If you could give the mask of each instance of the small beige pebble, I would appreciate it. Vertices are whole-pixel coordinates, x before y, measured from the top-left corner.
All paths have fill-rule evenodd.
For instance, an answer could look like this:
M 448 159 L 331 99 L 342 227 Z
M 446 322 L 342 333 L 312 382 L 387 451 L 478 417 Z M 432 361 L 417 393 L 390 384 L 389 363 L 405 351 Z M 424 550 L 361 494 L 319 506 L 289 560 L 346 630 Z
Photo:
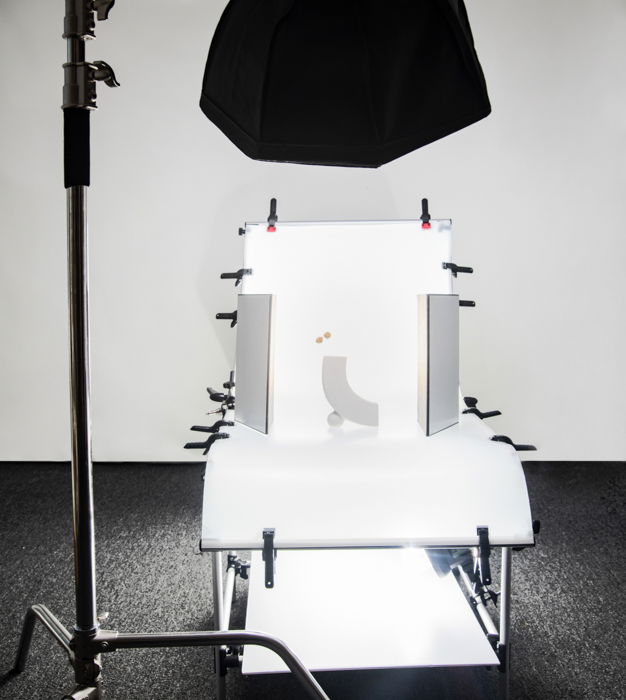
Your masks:
M 323 338 L 320 336 L 321 337 L 317 337 L 315 342 L 317 343 L 321 343 L 323 342 Z
M 329 338 L 331 337 L 331 333 L 327 331 L 327 332 L 324 333 L 324 337 L 328 339 Z

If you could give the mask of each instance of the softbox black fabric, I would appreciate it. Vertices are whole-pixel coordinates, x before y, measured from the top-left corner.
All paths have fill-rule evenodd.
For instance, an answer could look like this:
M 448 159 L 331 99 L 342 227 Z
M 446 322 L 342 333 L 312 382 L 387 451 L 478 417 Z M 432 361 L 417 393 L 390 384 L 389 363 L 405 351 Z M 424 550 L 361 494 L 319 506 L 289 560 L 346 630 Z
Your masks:
M 203 111 L 237 147 L 252 159 L 313 164 L 376 167 L 458 130 L 489 115 L 490 106 L 483 74 L 475 52 L 470 26 L 462 0 L 231 0 L 223 13 L 213 38 L 206 66 L 200 104 Z

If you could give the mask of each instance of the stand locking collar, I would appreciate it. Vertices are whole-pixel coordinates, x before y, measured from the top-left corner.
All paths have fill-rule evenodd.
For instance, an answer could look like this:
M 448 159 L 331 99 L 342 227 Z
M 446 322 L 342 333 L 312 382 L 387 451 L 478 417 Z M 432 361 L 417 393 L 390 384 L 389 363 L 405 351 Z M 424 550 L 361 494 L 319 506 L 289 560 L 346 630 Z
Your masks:
M 108 87 L 119 87 L 120 85 L 111 66 L 104 61 L 96 61 L 92 63 L 81 61 L 79 62 L 68 62 L 63 65 L 65 76 L 63 91 L 63 109 L 72 108 L 97 109 L 96 98 L 97 98 L 96 81 L 103 81 Z
M 63 108 L 96 109 L 96 81 L 104 81 L 108 87 L 118 87 L 119 83 L 110 65 L 103 61 L 89 62 L 85 60 L 85 40 L 95 38 L 95 28 L 96 20 L 106 20 L 115 0 L 94 0 L 90 2 L 83 0 L 66 0 L 66 10 L 63 37 L 68 40 L 68 60 L 64 65 Z
M 98 21 L 103 21 L 107 19 L 110 11 L 116 0 L 93 0 L 93 2 L 87 2 L 84 0 L 66 0 L 66 9 L 64 21 L 64 29 L 63 38 L 67 39 L 74 38 L 83 40 L 95 38 L 95 32 L 96 16 Z

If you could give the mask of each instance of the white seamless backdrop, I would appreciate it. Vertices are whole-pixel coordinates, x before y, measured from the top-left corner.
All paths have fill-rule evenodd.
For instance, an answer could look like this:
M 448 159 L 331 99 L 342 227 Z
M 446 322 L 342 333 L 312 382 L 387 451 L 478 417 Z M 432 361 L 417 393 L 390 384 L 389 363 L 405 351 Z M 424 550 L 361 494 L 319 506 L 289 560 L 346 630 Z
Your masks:
M 541 448 L 529 457 L 550 460 L 626 460 L 625 296 L 626 132 L 626 6 L 623 1 L 466 0 L 479 54 L 486 75 L 494 112 L 485 120 L 375 171 L 251 162 L 201 114 L 198 103 L 205 58 L 224 0 L 129 0 L 117 3 L 88 48 L 88 58 L 111 62 L 122 85 L 117 91 L 99 86 L 99 109 L 92 117 L 92 185 L 90 193 L 93 443 L 95 460 L 196 461 L 201 455 L 182 450 L 190 424 L 202 422 L 209 403 L 204 387 L 221 383 L 232 363 L 235 339 L 227 324 L 214 321 L 214 313 L 235 308 L 233 283 L 218 280 L 220 272 L 236 268 L 240 256 L 239 224 L 267 216 L 269 197 L 277 196 L 281 220 L 393 219 L 418 217 L 420 197 L 429 196 L 433 216 L 453 218 L 457 263 L 474 266 L 476 274 L 459 279 L 460 295 L 477 301 L 476 309 L 462 309 L 462 381 L 464 392 L 478 396 L 483 410 L 499 408 L 504 414 L 490 422 L 497 431 Z M 65 59 L 62 3 L 4 1 L 0 6 L 1 149 L 0 170 L 0 460 L 68 460 L 69 433 L 64 192 L 62 182 L 61 65 Z

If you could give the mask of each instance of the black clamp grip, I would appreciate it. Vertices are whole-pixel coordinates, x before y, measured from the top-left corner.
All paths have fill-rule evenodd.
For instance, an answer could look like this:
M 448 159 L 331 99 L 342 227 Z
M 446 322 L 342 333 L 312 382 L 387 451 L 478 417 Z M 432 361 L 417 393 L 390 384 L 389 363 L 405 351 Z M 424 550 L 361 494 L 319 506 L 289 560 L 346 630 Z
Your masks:
M 517 451 L 536 451 L 537 449 L 534 445 L 526 444 L 517 444 L 512 441 L 508 436 L 502 435 L 495 435 L 490 438 L 492 441 L 505 443 L 513 447 Z
M 273 588 L 274 584 L 275 564 L 276 552 L 274 548 L 274 544 L 275 528 L 267 528 L 263 530 L 263 546 L 262 559 L 265 564 L 265 588 Z
M 491 549 L 489 541 L 489 534 L 488 527 L 477 527 L 477 534 L 479 539 L 478 548 L 477 569 L 476 573 L 483 586 L 487 586 L 491 584 L 491 575 L 489 558 L 490 558 Z
M 234 421 L 219 420 L 211 426 L 205 426 L 195 425 L 190 428 L 191 431 L 194 431 L 208 433 L 218 433 L 221 427 L 230 427 L 234 426 Z
M 277 202 L 276 198 L 270 198 L 270 210 L 269 215 L 267 221 L 267 232 L 276 232 L 277 214 Z
M 502 415 L 501 411 L 497 410 L 482 412 L 478 408 L 472 407 L 474 408 L 467 408 L 462 411 L 463 414 L 471 414 L 475 415 L 481 419 L 489 418 L 497 416 Z
M 236 279 L 235 286 L 238 286 L 241 282 L 244 275 L 252 274 L 252 269 L 248 268 L 242 268 L 235 272 L 231 272 L 221 273 L 220 279 Z
M 469 300 L 459 300 L 459 306 L 462 307 L 475 307 L 476 305 L 475 301 Z
M 184 449 L 203 449 L 203 455 L 207 455 L 210 449 L 216 440 L 229 438 L 231 436 L 227 433 L 219 433 L 219 432 L 209 436 L 209 438 L 204 442 L 192 442 L 184 444 Z
M 420 219 L 422 222 L 422 229 L 430 229 L 431 225 L 430 223 L 431 217 L 428 210 L 428 199 L 424 198 L 421 200 L 422 212 Z
M 453 263 L 449 262 L 443 262 L 442 265 L 443 269 L 447 269 L 450 270 L 453 276 L 456 277 L 458 273 L 466 273 L 470 274 L 473 273 L 473 268 L 469 267 L 459 266 Z
M 221 392 L 219 392 L 214 389 L 210 387 L 207 387 L 207 391 L 211 400 L 219 403 L 223 403 L 229 400 L 230 396 Z
M 234 370 L 230 370 L 229 377 L 228 381 L 223 383 L 223 388 L 227 389 L 227 393 L 225 396 L 225 400 L 223 404 L 227 409 L 233 410 L 235 407 L 235 397 L 232 392 L 233 388 L 235 387 L 234 374 Z
M 234 312 L 224 313 L 216 313 L 216 319 L 221 320 L 231 320 L 231 325 L 230 323 L 231 328 L 235 326 L 237 322 L 237 311 L 235 310 Z
M 93 76 L 96 81 L 104 81 L 105 84 L 110 87 L 118 87 L 121 85 L 117 80 L 113 69 L 109 64 L 104 61 L 93 61 L 94 71 Z
M 467 408 L 462 411 L 463 414 L 471 414 L 475 415 L 481 419 L 489 418 L 497 416 L 502 415 L 501 411 L 497 410 L 482 412 L 477 407 L 478 399 L 474 397 L 462 397 L 467 407 Z

